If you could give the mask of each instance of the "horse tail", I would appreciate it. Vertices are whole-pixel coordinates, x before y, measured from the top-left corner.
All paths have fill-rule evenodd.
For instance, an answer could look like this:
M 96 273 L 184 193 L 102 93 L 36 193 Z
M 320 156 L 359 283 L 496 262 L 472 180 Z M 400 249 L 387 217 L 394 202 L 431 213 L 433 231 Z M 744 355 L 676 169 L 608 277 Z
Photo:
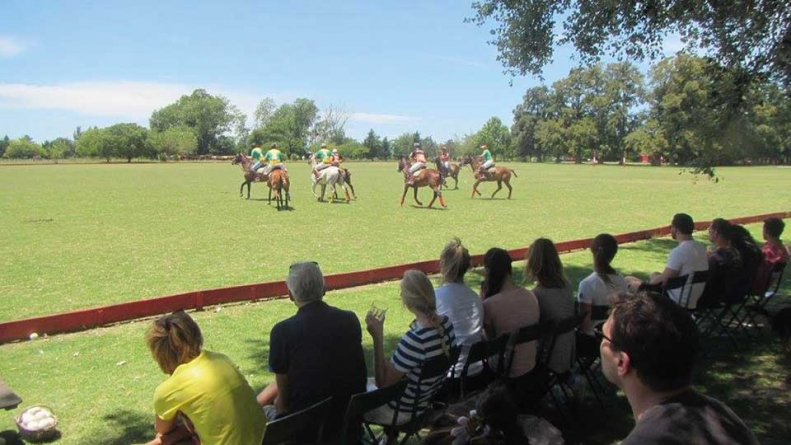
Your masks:
M 509 168 L 509 171 L 515 176 L 513 177 L 518 177 L 518 176 L 515 172 L 514 170 Z

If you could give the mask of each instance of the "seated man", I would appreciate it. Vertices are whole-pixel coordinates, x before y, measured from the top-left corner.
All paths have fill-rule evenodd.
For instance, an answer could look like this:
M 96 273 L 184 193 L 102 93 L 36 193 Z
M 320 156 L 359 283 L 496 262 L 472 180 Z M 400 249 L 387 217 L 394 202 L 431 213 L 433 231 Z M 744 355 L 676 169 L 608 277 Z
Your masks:
M 670 278 L 686 275 L 691 279 L 694 272 L 708 270 L 708 263 L 705 245 L 691 239 L 694 228 L 694 223 L 692 217 L 683 213 L 678 213 L 672 218 L 670 230 L 671 237 L 680 244 L 670 252 L 666 267 L 662 273 L 654 272 L 646 283 L 633 276 L 625 277 L 632 292 L 645 286 L 663 287 Z M 703 291 L 705 283 L 700 283 L 690 287 L 686 286 L 684 299 L 690 308 L 694 308 Z M 670 297 L 677 302 L 682 300 L 679 290 L 670 291 Z
M 479 147 L 482 151 L 480 158 L 483 162 L 479 168 L 478 177 L 482 179 L 486 177 L 488 169 L 493 168 L 495 165 L 492 155 L 486 144 L 483 144 Z
M 783 232 L 785 224 L 780 218 L 768 218 L 764 220 L 763 233 L 763 237 L 766 241 L 762 249 L 765 256 L 765 262 L 773 264 L 778 263 L 788 263 L 789 251 L 783 244 L 780 238 Z
M 354 313 L 330 306 L 322 301 L 325 291 L 324 279 L 318 265 L 312 262 L 302 262 L 291 265 L 286 282 L 290 298 L 298 308 L 296 315 L 278 323 L 271 329 L 270 338 L 269 367 L 276 377 L 276 382 L 264 389 L 257 398 L 270 419 L 306 408 L 328 397 L 333 397 L 332 406 L 324 431 L 324 441 L 337 441 L 341 433 L 346 408 L 351 395 L 366 391 L 366 366 L 361 342 L 362 338 L 360 322 Z
M 284 157 L 282 153 L 278 149 L 276 143 L 272 143 L 269 151 L 265 154 L 264 159 L 266 163 L 264 166 L 264 175 L 268 177 L 271 172 L 276 169 L 282 169 L 287 172 L 287 170 L 284 165 Z
M 620 445 L 654 444 L 673 445 L 704 443 L 712 445 L 725 444 L 759 444 L 752 432 L 734 412 L 720 401 L 696 392 L 691 386 L 692 373 L 699 347 L 698 330 L 691 317 L 685 310 L 659 294 L 643 293 L 639 295 L 621 295 L 614 303 L 608 319 L 597 334 L 601 339 L 600 353 L 603 373 L 607 379 L 622 389 L 632 409 L 637 424 Z
M 316 179 L 320 177 L 322 169 L 325 169 L 331 165 L 332 157 L 331 153 L 328 149 L 326 143 L 322 143 L 320 150 L 317 151 L 314 158 L 316 163 L 313 173 Z
M 424 151 L 422 150 L 420 141 L 413 144 L 413 150 L 410 155 L 410 157 L 413 163 L 409 169 L 407 177 L 407 185 L 414 185 L 414 174 L 420 170 L 426 168 L 426 156 Z

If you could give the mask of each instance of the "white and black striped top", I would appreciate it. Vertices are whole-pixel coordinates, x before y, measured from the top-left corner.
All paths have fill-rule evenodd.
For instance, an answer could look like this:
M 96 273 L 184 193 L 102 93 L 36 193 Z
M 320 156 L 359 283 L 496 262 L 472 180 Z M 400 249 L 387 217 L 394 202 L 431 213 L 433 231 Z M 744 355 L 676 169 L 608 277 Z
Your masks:
M 423 327 L 414 321 L 409 330 L 401 339 L 392 357 L 391 362 L 398 371 L 405 373 L 409 382 L 397 408 L 396 402 L 389 403 L 392 409 L 397 409 L 402 412 L 410 412 L 416 404 L 419 412 L 425 411 L 430 400 L 444 379 L 444 374 L 437 377 L 422 381 L 418 392 L 418 383 L 423 363 L 427 360 L 444 354 L 438 329 L 431 327 Z M 440 322 L 444 329 L 444 338 L 445 346 L 449 349 L 453 346 L 455 337 L 453 330 L 453 326 L 448 317 L 440 316 Z

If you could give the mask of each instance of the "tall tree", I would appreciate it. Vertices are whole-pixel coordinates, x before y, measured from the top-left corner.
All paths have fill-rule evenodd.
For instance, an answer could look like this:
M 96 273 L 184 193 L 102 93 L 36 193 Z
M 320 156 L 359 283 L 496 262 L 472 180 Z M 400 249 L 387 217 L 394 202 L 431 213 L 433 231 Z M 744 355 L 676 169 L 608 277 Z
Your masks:
M 56 160 L 74 156 L 76 147 L 75 143 L 71 139 L 60 137 L 48 143 L 45 149 L 49 158 Z
M 271 117 L 263 127 L 255 129 L 250 133 L 249 140 L 252 143 L 264 144 L 277 143 L 286 154 L 300 156 L 306 153 L 309 145 L 309 136 L 318 116 L 318 108 L 312 100 L 298 97 L 293 104 L 284 104 L 277 108 Z
M 105 130 L 93 127 L 83 132 L 77 142 L 76 152 L 81 157 L 96 157 L 105 158 L 109 162 L 110 158 L 116 155 L 112 144 L 107 143 L 107 134 Z
M 253 129 L 255 129 L 264 127 L 272 116 L 274 112 L 277 107 L 275 102 L 272 98 L 266 97 L 260 101 L 255 110 L 253 116 Z
M 511 128 L 512 140 L 514 147 L 515 155 L 521 158 L 535 157 L 538 162 L 542 161 L 544 153 L 543 147 L 537 143 L 536 132 L 536 128 L 538 123 L 551 117 L 550 112 L 552 105 L 552 98 L 549 89 L 545 86 L 539 86 L 528 89 L 524 95 L 522 104 L 517 105 L 513 112 L 514 116 L 514 122 Z
M 4 157 L 15 159 L 29 159 L 44 154 L 42 147 L 36 143 L 28 136 L 24 136 L 18 139 L 10 140 L 9 144 L 4 153 Z
M 365 146 L 368 150 L 369 157 L 374 158 L 384 158 L 383 154 L 382 141 L 379 136 L 375 133 L 373 129 L 370 129 L 363 142 L 362 145 Z
M 231 131 L 235 128 L 239 121 L 245 119 L 244 115 L 223 96 L 214 96 L 201 89 L 197 89 L 190 95 L 184 95 L 176 102 L 154 112 L 150 118 L 150 129 L 161 132 L 173 127 L 183 126 L 192 129 L 198 141 L 198 154 L 216 153 L 220 151 L 219 139 L 221 135 Z
M 179 158 L 195 154 L 197 150 L 197 139 L 194 134 L 189 128 L 183 127 L 173 127 L 161 132 L 153 131 L 149 133 L 148 143 L 154 151 L 158 153 L 162 159 L 175 158 Z
M 140 125 L 132 123 L 120 123 L 102 130 L 106 132 L 104 143 L 110 145 L 114 154 L 119 157 L 127 159 L 130 163 L 132 158 L 150 156 L 153 154 L 148 149 L 147 144 L 148 130 Z
M 6 134 L 3 139 L 0 140 L 0 157 L 3 157 L 10 143 L 10 138 Z
M 348 110 L 344 107 L 340 106 L 330 105 L 321 112 L 321 115 L 315 125 L 312 134 L 314 141 L 322 142 L 326 142 L 334 144 L 342 144 L 346 138 L 345 133 L 345 125 L 351 116 Z
M 491 117 L 478 132 L 476 136 L 476 145 L 486 144 L 493 154 L 500 159 L 506 159 L 513 156 L 513 151 L 511 145 L 511 136 L 509 127 L 503 124 L 501 120 L 497 117 Z

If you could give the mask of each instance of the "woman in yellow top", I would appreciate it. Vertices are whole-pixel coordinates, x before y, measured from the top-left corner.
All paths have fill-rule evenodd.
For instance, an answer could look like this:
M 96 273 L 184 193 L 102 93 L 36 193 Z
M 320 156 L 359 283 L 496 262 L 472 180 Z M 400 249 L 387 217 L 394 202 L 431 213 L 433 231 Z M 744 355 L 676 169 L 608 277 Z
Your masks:
M 179 425 L 179 421 L 189 420 L 202 445 L 238 445 L 261 444 L 267 419 L 257 403 L 254 392 L 233 362 L 225 355 L 201 349 L 203 341 L 200 329 L 193 319 L 182 310 L 157 319 L 145 337 L 154 358 L 163 372 L 170 376 L 155 389 L 154 400 L 156 438 L 147 445 L 162 445 L 162 435 L 174 434 L 178 430 L 184 430 Z

